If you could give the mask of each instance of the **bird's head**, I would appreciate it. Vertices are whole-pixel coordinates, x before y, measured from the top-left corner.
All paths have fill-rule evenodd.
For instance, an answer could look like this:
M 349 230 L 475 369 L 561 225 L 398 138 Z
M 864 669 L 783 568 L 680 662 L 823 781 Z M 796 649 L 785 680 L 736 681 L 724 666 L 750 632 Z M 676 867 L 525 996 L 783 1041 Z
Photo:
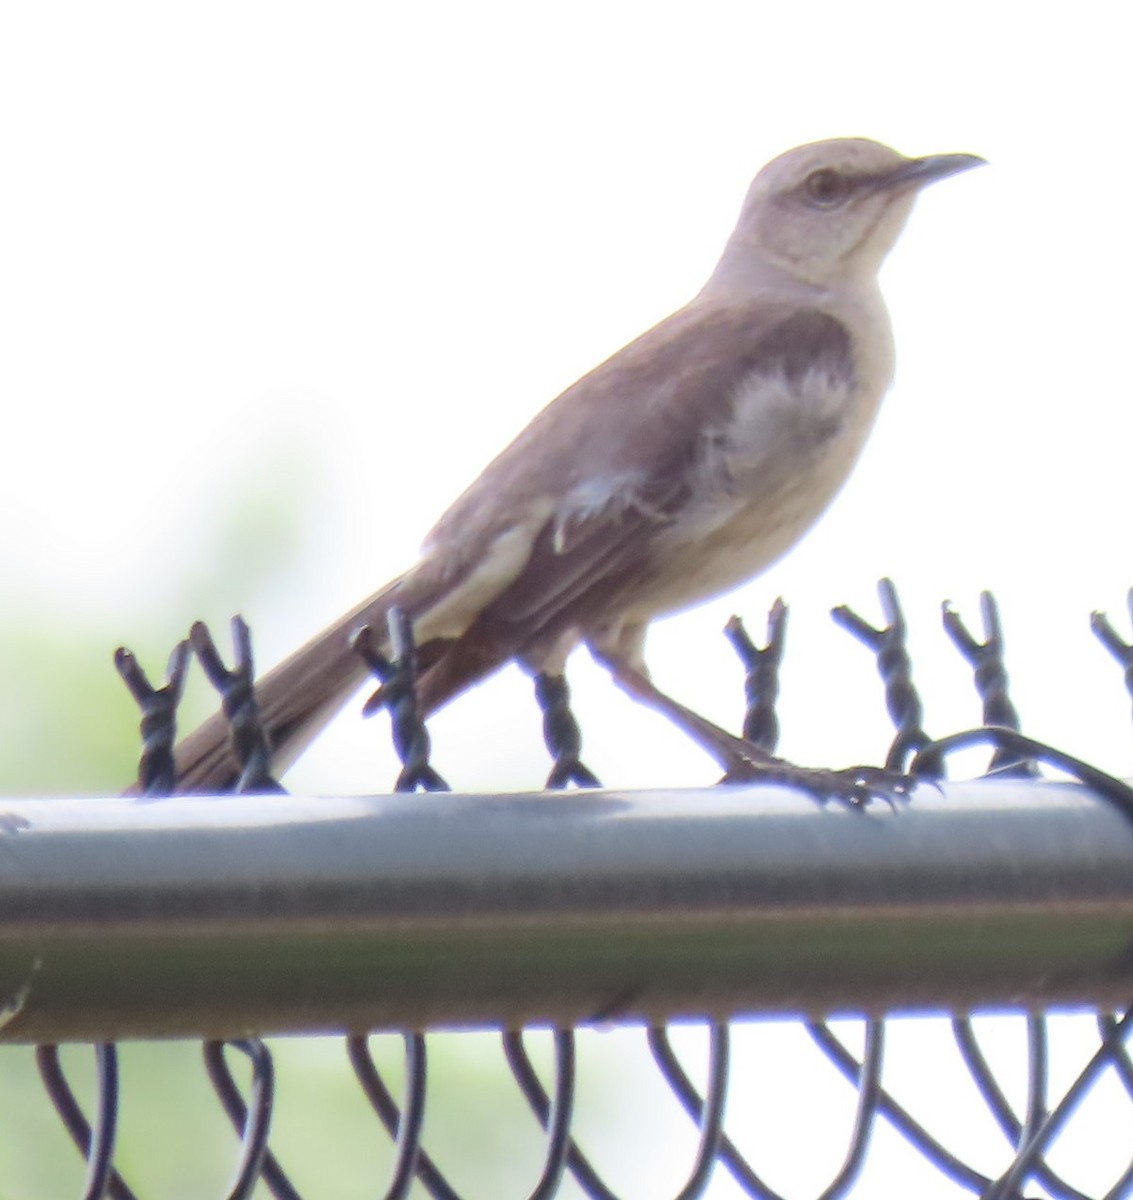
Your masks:
M 795 147 L 768 163 L 753 180 L 725 255 L 754 256 L 814 285 L 827 286 L 848 279 L 873 277 L 902 229 L 918 191 L 927 184 L 985 162 L 970 154 L 949 154 L 910 159 L 877 142 L 865 139 L 836 139 Z

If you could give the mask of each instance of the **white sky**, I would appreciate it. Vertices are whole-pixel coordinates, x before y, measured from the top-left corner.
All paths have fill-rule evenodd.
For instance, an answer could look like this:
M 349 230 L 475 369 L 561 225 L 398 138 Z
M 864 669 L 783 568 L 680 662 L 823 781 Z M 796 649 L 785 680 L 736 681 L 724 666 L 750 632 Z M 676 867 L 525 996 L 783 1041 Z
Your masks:
M 572 379 L 688 298 L 712 267 L 753 171 L 786 146 L 826 136 L 869 135 L 911 154 L 970 150 L 993 164 L 928 190 L 883 275 L 898 343 L 898 379 L 863 461 L 829 516 L 784 563 L 732 596 L 658 627 L 649 654 L 659 681 L 705 713 L 734 725 L 742 698 L 736 662 L 718 631 L 734 610 L 759 634 L 769 602 L 782 592 L 794 607 L 784 691 L 784 749 L 814 762 L 878 757 L 888 736 L 872 661 L 824 616 L 844 600 L 877 617 L 874 580 L 893 574 L 906 601 L 931 731 L 970 726 L 979 718 L 966 673 L 938 633 L 937 604 L 952 597 L 974 621 L 980 587 L 1001 596 L 1017 699 L 1031 731 L 1127 773 L 1130 735 L 1118 674 L 1085 630 L 1093 606 L 1122 618 L 1130 570 L 1126 518 L 1131 438 L 1127 275 L 1132 268 L 1127 16 L 1118 4 L 701 3 L 694 4 L 19 4 L 0 12 L 0 387 L 6 419 L 0 455 L 0 553 L 8 596 L 80 624 L 87 606 L 130 623 L 164 624 L 170 646 L 198 615 L 219 623 L 245 602 L 234 594 L 206 614 L 167 581 L 208 576 L 219 505 L 249 472 L 260 492 L 308 496 L 286 587 L 249 612 L 265 665 L 405 566 L 430 523 L 483 463 Z M 546 769 L 527 682 L 513 673 L 434 722 L 435 764 L 461 789 L 536 786 Z M 589 763 L 611 784 L 704 783 L 712 765 L 623 698 L 581 656 L 572 673 Z M 374 727 L 340 729 L 292 778 L 296 787 L 369 789 L 392 777 L 392 758 L 374 756 Z

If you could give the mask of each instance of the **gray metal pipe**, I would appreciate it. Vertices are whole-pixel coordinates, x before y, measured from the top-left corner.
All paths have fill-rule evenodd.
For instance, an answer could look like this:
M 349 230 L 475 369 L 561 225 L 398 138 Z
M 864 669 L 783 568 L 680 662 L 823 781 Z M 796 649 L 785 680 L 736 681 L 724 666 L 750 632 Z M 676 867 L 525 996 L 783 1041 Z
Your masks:
M 579 792 L 483 796 L 424 794 L 360 798 L 254 797 L 5 801 L 0 824 L 0 1040 L 27 1042 L 573 1023 L 769 1013 L 826 1014 L 1063 1005 L 1120 1006 L 1133 999 L 1133 825 L 1080 786 L 1018 780 L 946 784 L 944 795 L 922 787 L 907 807 L 823 808 L 789 791 L 772 787 L 643 792 Z

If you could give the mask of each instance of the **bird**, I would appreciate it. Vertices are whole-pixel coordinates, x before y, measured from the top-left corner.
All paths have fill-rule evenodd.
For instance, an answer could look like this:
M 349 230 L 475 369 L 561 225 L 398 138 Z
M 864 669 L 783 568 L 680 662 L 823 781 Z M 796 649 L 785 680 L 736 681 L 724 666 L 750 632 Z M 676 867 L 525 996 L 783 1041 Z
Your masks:
M 601 363 L 548 404 L 451 505 L 425 539 L 417 563 L 327 627 L 257 681 L 254 692 L 277 774 L 285 770 L 361 686 L 368 674 L 351 636 L 361 627 L 381 632 L 395 608 L 409 622 L 419 658 L 418 704 L 426 716 L 513 660 L 533 675 L 562 676 L 569 653 L 584 644 L 630 694 L 663 709 L 728 766 L 768 758 L 668 697 L 652 684 L 643 654 L 649 622 L 716 596 L 758 576 L 790 549 L 825 511 L 858 460 L 894 372 L 894 340 L 878 281 L 879 268 L 901 232 L 917 195 L 927 185 L 984 163 L 976 154 L 942 154 L 910 158 L 870 138 L 836 138 L 791 148 L 758 170 L 713 272 L 691 301 Z M 177 792 L 220 792 L 232 787 L 240 772 L 224 717 L 218 712 L 176 746 Z

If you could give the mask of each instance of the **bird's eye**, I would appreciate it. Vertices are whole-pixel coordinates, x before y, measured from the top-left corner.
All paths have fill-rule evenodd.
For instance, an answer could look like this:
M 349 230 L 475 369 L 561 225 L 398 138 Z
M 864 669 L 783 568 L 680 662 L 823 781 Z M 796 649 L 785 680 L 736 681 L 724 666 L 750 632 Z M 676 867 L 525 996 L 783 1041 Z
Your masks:
M 816 206 L 824 208 L 833 208 L 843 203 L 848 197 L 850 189 L 847 177 L 832 168 L 823 168 L 811 172 L 804 181 L 803 190 L 807 200 Z

